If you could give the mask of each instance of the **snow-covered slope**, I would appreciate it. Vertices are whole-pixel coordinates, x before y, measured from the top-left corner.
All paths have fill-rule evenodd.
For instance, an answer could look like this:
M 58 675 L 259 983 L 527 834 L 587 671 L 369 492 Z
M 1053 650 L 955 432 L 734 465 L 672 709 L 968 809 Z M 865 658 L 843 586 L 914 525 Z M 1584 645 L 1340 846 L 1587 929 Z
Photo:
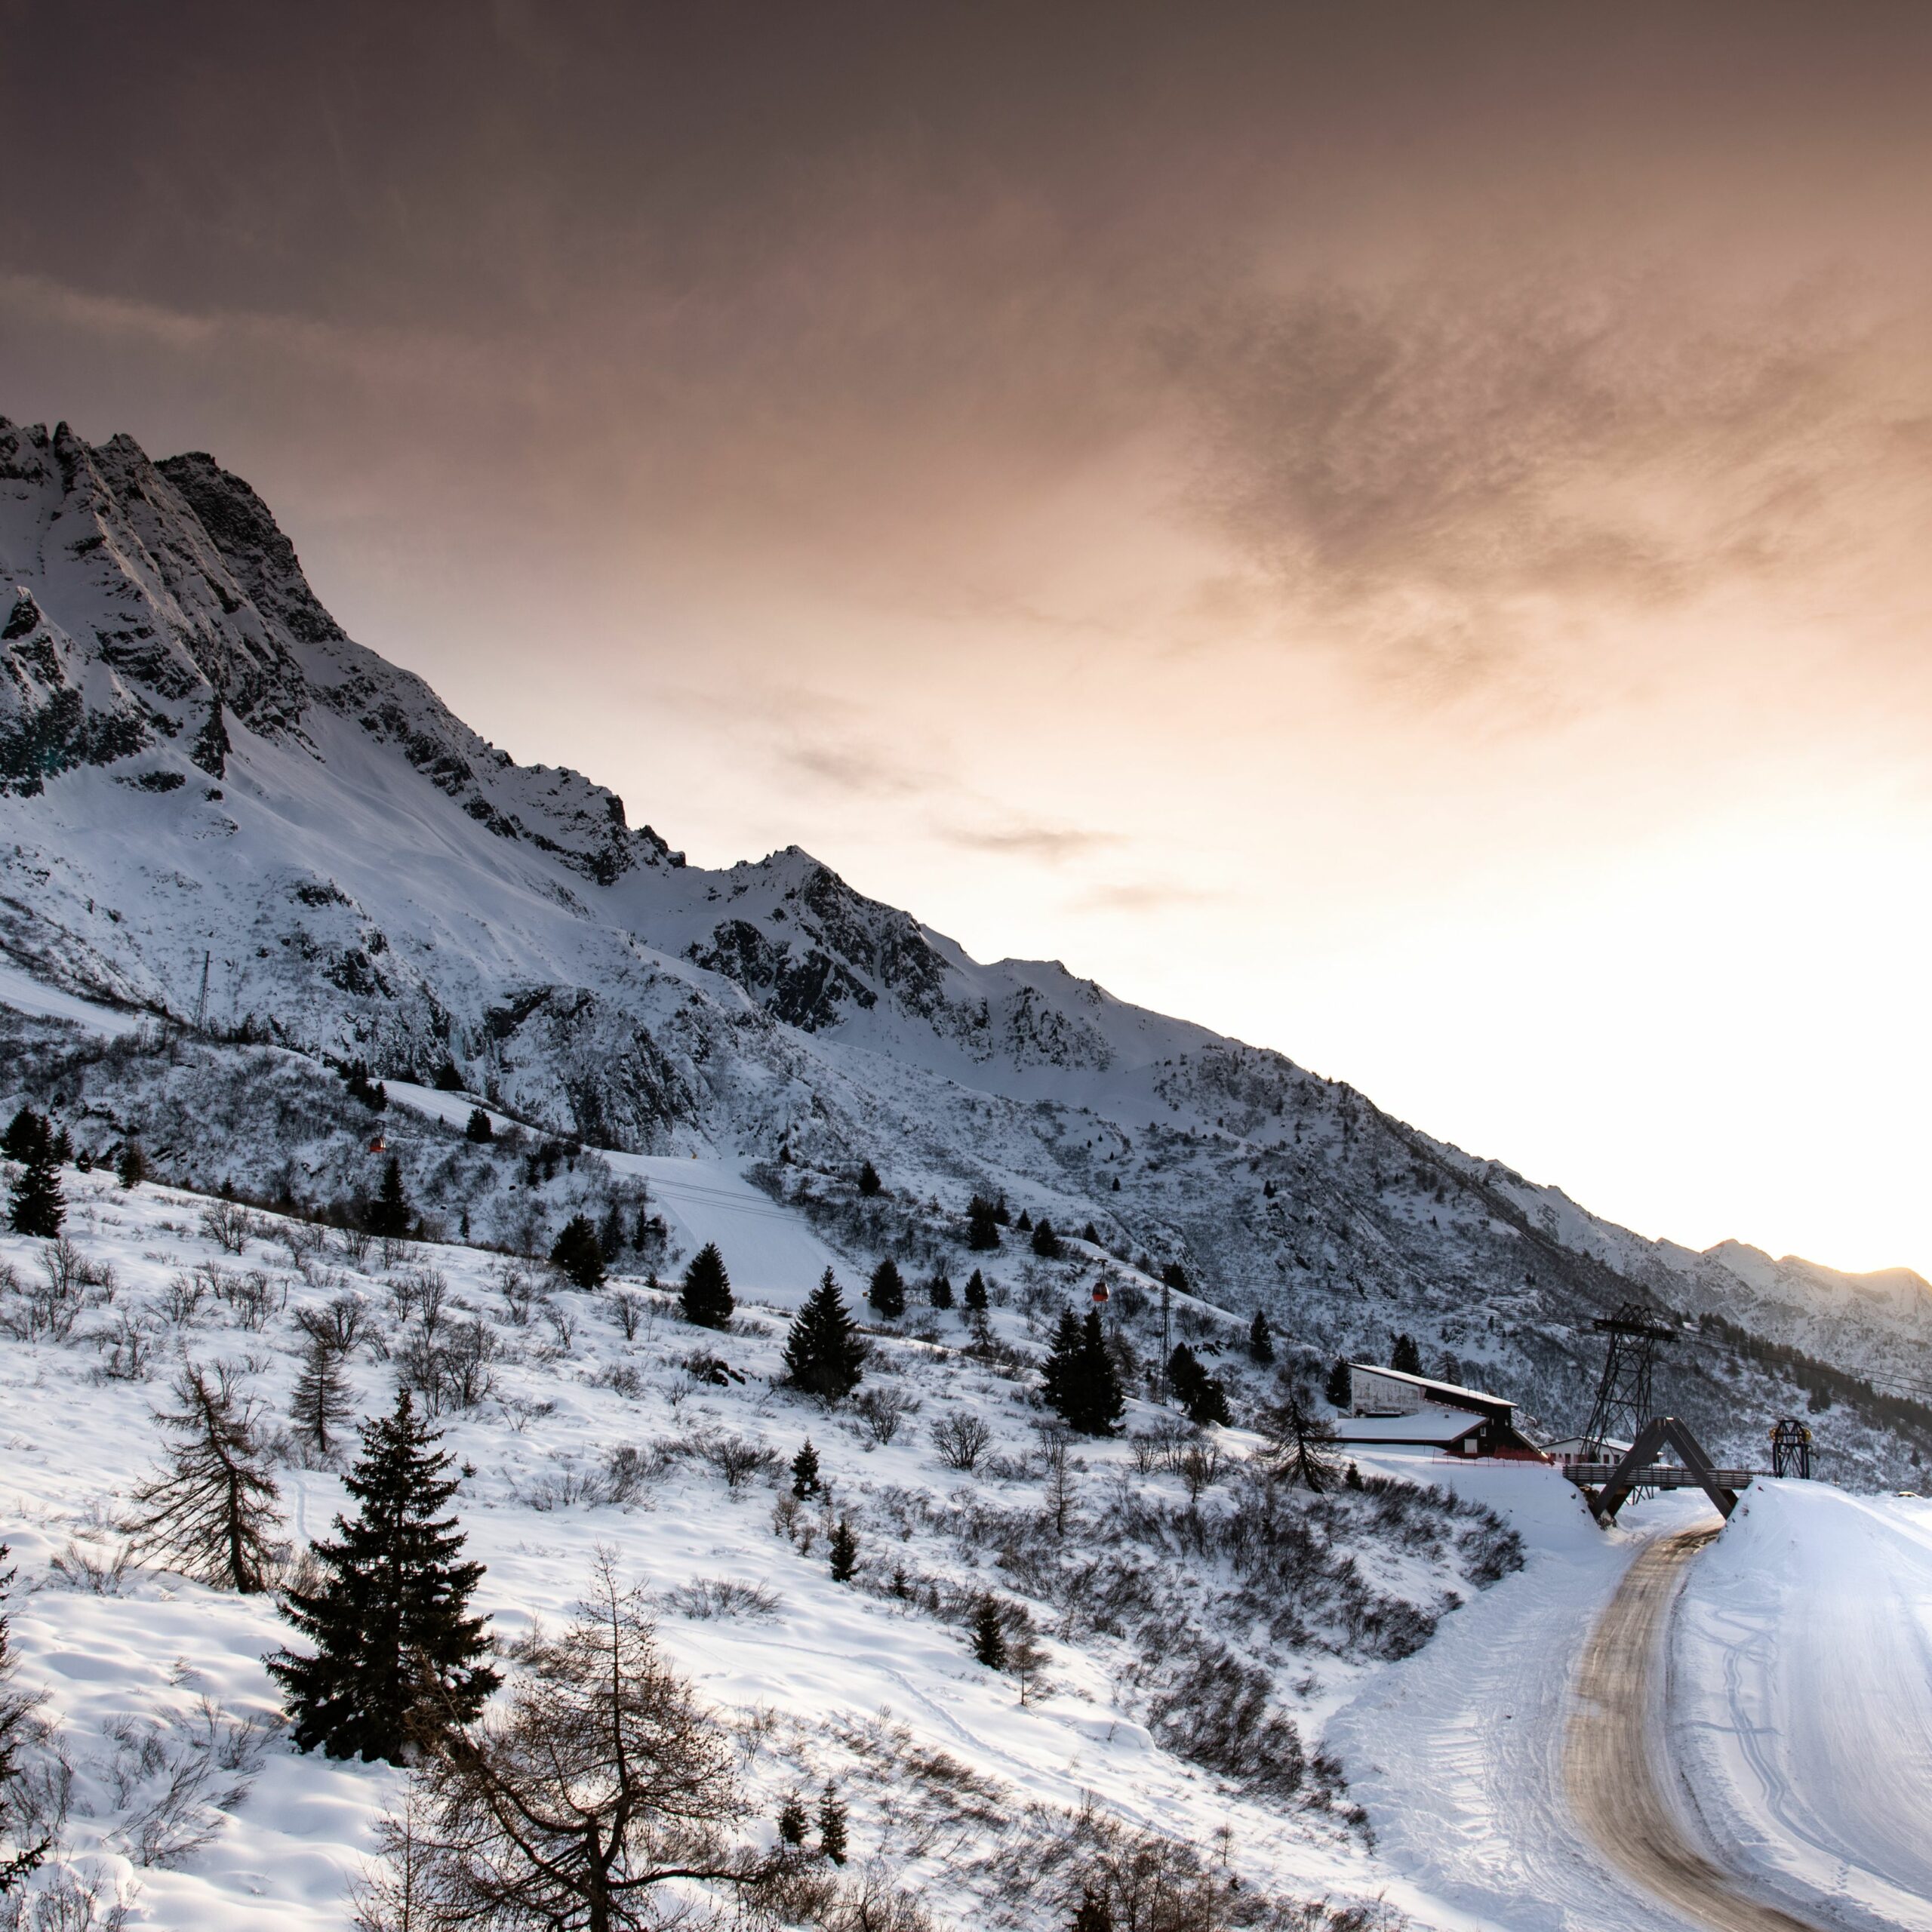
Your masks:
M 728 1334 L 694 1330 L 641 1281 L 580 1294 L 475 1248 L 399 1243 L 389 1256 L 270 1215 L 214 1238 L 206 1198 L 69 1171 L 71 1300 L 57 1294 L 46 1244 L 0 1237 L 0 1525 L 17 1569 L 13 1630 L 23 1683 L 44 1690 L 72 1780 L 58 1868 L 134 1902 L 130 1927 L 334 1928 L 395 1774 L 292 1750 L 260 1658 L 288 1635 L 266 1598 L 240 1598 L 124 1561 L 128 1496 L 162 1449 L 153 1411 L 181 1360 L 230 1365 L 272 1440 L 288 1414 L 304 1309 L 355 1297 L 368 1323 L 349 1366 L 360 1410 L 386 1408 L 396 1380 L 414 1377 L 465 1469 L 461 1521 L 488 1574 L 478 1601 L 506 1639 L 568 1611 L 601 1545 L 654 1597 L 669 1654 L 731 1722 L 764 1839 L 784 1793 L 835 1780 L 853 1809 L 854 1878 L 917 1894 L 939 1927 L 1063 1927 L 1097 1862 L 1151 1854 L 1223 1898 L 1238 1877 L 1240 1912 L 1185 1922 L 1334 1932 L 1371 1922 L 1342 1912 L 1392 1884 L 1319 1743 L 1327 1713 L 1519 1560 L 1493 1515 L 1403 1484 L 1317 1497 L 1250 1481 L 1241 1465 L 1254 1440 L 1229 1433 L 1217 1476 L 1201 1494 L 1132 1439 L 1081 1446 L 1064 1515 L 1047 1497 L 1029 1372 L 950 1315 L 926 1339 L 881 1334 L 866 1386 L 884 1400 L 835 1412 L 775 1387 L 783 1313 L 744 1304 Z M 277 1474 L 288 1534 L 314 1538 L 343 1505 L 340 1457 L 318 1457 L 282 1435 Z M 1043 1656 L 1025 1679 L 973 1662 L 965 1624 L 986 1592 L 1032 1631 Z M 947 1465 L 931 1432 L 947 1417 L 979 1418 L 989 1439 L 972 1470 Z M 829 1493 L 793 1509 L 789 1463 L 809 1435 Z M 829 1577 L 826 1539 L 840 1516 L 857 1531 L 859 1572 L 848 1585 Z M 1023 1343 L 1027 1318 L 1013 1305 L 991 1311 L 995 1345 Z M 438 1380 L 437 1349 L 469 1348 L 468 1386 Z M 1129 1424 L 1143 1435 L 1168 1419 L 1137 1402 Z
M 424 1083 L 438 1075 L 537 1132 L 652 1158 L 697 1155 L 783 1198 L 838 1252 L 944 1260 L 976 1189 L 1098 1238 L 1081 1261 L 1177 1263 L 1224 1309 L 1259 1308 L 1312 1350 L 1381 1356 L 1398 1330 L 1417 1336 L 1433 1368 L 1509 1389 L 1557 1434 L 1580 1424 L 1596 1364 L 1589 1318 L 1638 1294 L 1746 1331 L 1681 1349 L 1672 1402 L 1741 1454 L 1774 1413 L 1823 1385 L 1814 1365 L 1761 1360 L 1762 1341 L 1912 1387 L 1931 1383 L 1932 1292 L 1915 1275 L 1856 1279 L 1727 1247 L 1704 1257 L 1618 1229 L 1504 1169 L 1436 1142 L 1284 1058 L 1124 1004 L 1056 964 L 977 961 L 909 915 L 867 900 L 797 848 L 715 872 L 689 866 L 608 792 L 573 771 L 522 767 L 465 728 L 421 681 L 347 639 L 313 596 L 289 543 L 249 487 L 201 454 L 152 463 L 125 437 L 102 445 L 0 423 L 0 947 L 39 989 L 107 1001 L 199 1032 Z M 51 1028 L 26 1037 L 0 1074 L 17 1093 L 82 1097 L 103 1140 L 138 1128 L 163 1081 L 133 1063 L 75 1056 Z M 1846 1436 L 1847 1469 L 1904 1471 L 1932 1435 L 1881 1451 L 1863 1425 Z M 868 1157 L 889 1183 L 883 1204 L 854 1204 L 849 1176 Z M 322 1158 L 284 1183 L 312 1195 L 342 1184 Z M 232 1177 L 261 1190 L 285 1162 L 261 1136 L 262 1165 Z M 207 1150 L 174 1150 L 175 1172 L 210 1171 Z M 1910 1433 L 1927 1420 L 1897 1411 L 1876 1422 Z

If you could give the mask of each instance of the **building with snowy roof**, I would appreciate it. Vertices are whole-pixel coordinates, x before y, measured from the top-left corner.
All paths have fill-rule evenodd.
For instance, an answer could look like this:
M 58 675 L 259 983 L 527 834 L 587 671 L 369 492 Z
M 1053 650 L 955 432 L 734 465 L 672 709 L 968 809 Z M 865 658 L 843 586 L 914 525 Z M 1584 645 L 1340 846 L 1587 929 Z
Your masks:
M 1349 1409 L 1334 1425 L 1338 1441 L 1352 1445 L 1431 1449 L 1460 1457 L 1499 1457 L 1520 1460 L 1543 1460 L 1540 1452 L 1515 1426 L 1513 1401 L 1491 1394 L 1381 1365 L 1349 1363 Z

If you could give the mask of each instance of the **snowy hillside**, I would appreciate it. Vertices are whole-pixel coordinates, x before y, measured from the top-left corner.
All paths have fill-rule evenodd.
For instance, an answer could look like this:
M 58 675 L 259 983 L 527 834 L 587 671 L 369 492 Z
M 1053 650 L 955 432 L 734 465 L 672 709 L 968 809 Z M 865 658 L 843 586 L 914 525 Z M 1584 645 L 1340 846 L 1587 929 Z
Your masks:
M 1257 1308 L 1314 1354 L 1385 1355 L 1396 1331 L 1416 1335 L 1432 1367 L 1514 1393 L 1552 1435 L 1579 1426 L 1598 1361 L 1590 1318 L 1638 1294 L 1731 1326 L 1692 1336 L 1666 1365 L 1669 1400 L 1731 1454 L 1750 1455 L 1774 1414 L 1829 1401 L 1820 1433 L 1847 1478 L 1900 1477 L 1932 1449 L 1932 1410 L 1881 1398 L 1923 1392 L 1932 1294 L 1914 1275 L 1858 1279 L 1730 1246 L 1700 1256 L 1601 1223 L 1556 1192 L 1433 1140 L 1285 1059 L 1126 1005 L 1052 963 L 980 963 L 908 915 L 867 900 L 795 848 L 718 872 L 690 866 L 611 794 L 574 772 L 520 766 L 466 729 L 421 682 L 345 638 L 312 595 L 288 541 L 248 487 L 200 454 L 153 463 L 125 437 L 100 445 L 0 422 L 0 944 L 22 977 L 0 1087 L 53 1106 L 102 1152 L 136 1134 L 171 1176 L 226 1178 L 263 1197 L 349 1200 L 373 1183 L 367 1121 L 343 1109 L 326 1069 L 362 1061 L 375 1076 L 461 1092 L 544 1143 L 712 1164 L 731 1186 L 748 1178 L 838 1256 L 954 1266 L 975 1191 L 1095 1239 L 1073 1262 L 1147 1275 L 1178 1263 L 1208 1303 L 1240 1316 Z M 448 1232 L 526 1248 L 545 1245 L 567 1183 L 553 1161 L 437 1202 Z M 63 1029 L 48 996 L 59 991 L 162 1023 L 104 1051 L 97 1026 Z M 219 1089 L 232 1133 L 217 1146 L 194 1131 L 197 1109 Z M 851 1180 L 868 1158 L 888 1183 L 881 1200 L 857 1201 Z M 272 1063 L 282 1105 L 271 1109 L 248 1069 Z
M 70 1776 L 55 1881 L 130 1903 L 129 1926 L 333 1927 L 397 1773 L 293 1751 L 259 1659 L 288 1637 L 269 1598 L 226 1594 L 128 1559 L 128 1497 L 163 1450 L 152 1414 L 183 1361 L 231 1367 L 275 1451 L 285 1533 L 297 1544 L 322 1534 L 343 1503 L 341 1448 L 321 1454 L 288 1429 L 302 1315 L 347 1302 L 361 1317 L 348 1364 L 358 1409 L 386 1407 L 395 1381 L 413 1382 L 463 1463 L 462 1523 L 488 1574 L 478 1600 L 504 1640 L 568 1611 L 601 1546 L 651 1595 L 669 1654 L 731 1723 L 755 1831 L 765 1835 L 785 1794 L 835 1782 L 852 1814 L 850 1890 L 912 1895 L 937 1924 L 1059 1927 L 1088 1883 L 1134 1863 L 1201 1907 L 1186 1924 L 1312 1927 L 1398 1922 L 1350 1914 L 1393 1884 L 1321 1741 L 1327 1715 L 1519 1560 L 1513 1537 L 1481 1507 L 1380 1478 L 1327 1497 L 1267 1485 L 1243 1467 L 1253 1439 L 1229 1434 L 1211 1469 L 1180 1472 L 1170 1417 L 1135 1404 L 1127 1438 L 1083 1444 L 1057 1488 L 1020 1358 L 1024 1315 L 995 1308 L 986 1347 L 957 1315 L 935 1321 L 933 1340 L 879 1334 L 860 1401 L 835 1411 L 774 1387 L 783 1313 L 753 1302 L 721 1335 L 686 1325 L 669 1297 L 635 1281 L 578 1294 L 511 1258 L 468 1248 L 339 1240 L 304 1223 L 68 1169 L 68 1245 L 0 1238 L 0 1514 L 13 1549 L 14 1644 Z M 968 1654 L 970 1612 L 990 1592 L 1014 1632 L 1014 1669 L 989 1670 Z M 820 1455 L 825 1493 L 795 1502 L 789 1464 L 808 1435 Z M 984 1426 L 970 1468 L 942 1455 L 937 1426 L 967 1419 Z M 839 1518 L 857 1531 L 857 1574 L 832 1580 L 826 1540 Z

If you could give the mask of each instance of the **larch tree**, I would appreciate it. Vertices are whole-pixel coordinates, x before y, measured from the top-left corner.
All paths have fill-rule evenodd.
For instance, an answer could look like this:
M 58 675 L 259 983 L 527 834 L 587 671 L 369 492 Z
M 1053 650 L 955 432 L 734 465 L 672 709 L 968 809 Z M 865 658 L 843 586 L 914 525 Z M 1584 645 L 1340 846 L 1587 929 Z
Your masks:
M 173 1385 L 175 1407 L 155 1417 L 171 1437 L 165 1467 L 134 1491 L 135 1541 L 139 1548 L 164 1558 L 184 1574 L 217 1587 L 251 1595 L 265 1590 L 278 1549 L 279 1495 L 260 1435 L 258 1404 L 237 1390 L 228 1367 L 208 1370 L 189 1362 Z

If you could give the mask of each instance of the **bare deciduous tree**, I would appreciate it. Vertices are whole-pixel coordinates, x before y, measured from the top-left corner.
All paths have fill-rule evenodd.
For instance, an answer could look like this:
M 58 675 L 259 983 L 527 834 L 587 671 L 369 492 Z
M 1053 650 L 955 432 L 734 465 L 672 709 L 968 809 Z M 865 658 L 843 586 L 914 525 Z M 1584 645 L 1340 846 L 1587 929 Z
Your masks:
M 657 1922 L 657 1888 L 682 1879 L 750 1890 L 770 1878 L 774 1862 L 734 1841 L 731 1829 L 747 1818 L 729 1735 L 661 1657 L 641 1593 L 621 1586 L 611 1552 L 600 1551 L 592 1594 L 561 1636 L 533 1635 L 515 1653 L 524 1667 L 505 1715 L 454 1730 L 427 1756 L 416 1775 L 416 1809 L 392 1815 L 380 1831 L 386 1877 L 365 1887 L 362 1924 L 371 1932 L 404 1932 L 463 1924 L 624 1931 Z
M 165 1468 L 134 1492 L 137 1546 L 171 1560 L 185 1574 L 246 1594 L 265 1589 L 276 1552 L 278 1489 L 268 1469 L 258 1427 L 259 1405 L 235 1389 L 232 1371 L 223 1365 L 211 1371 L 189 1362 L 174 1383 L 175 1409 L 158 1413 L 156 1420 L 174 1436 Z
M 992 1429 L 980 1417 L 968 1411 L 952 1411 L 934 1424 L 931 1438 L 943 1461 L 952 1469 L 971 1472 L 992 1442 Z

